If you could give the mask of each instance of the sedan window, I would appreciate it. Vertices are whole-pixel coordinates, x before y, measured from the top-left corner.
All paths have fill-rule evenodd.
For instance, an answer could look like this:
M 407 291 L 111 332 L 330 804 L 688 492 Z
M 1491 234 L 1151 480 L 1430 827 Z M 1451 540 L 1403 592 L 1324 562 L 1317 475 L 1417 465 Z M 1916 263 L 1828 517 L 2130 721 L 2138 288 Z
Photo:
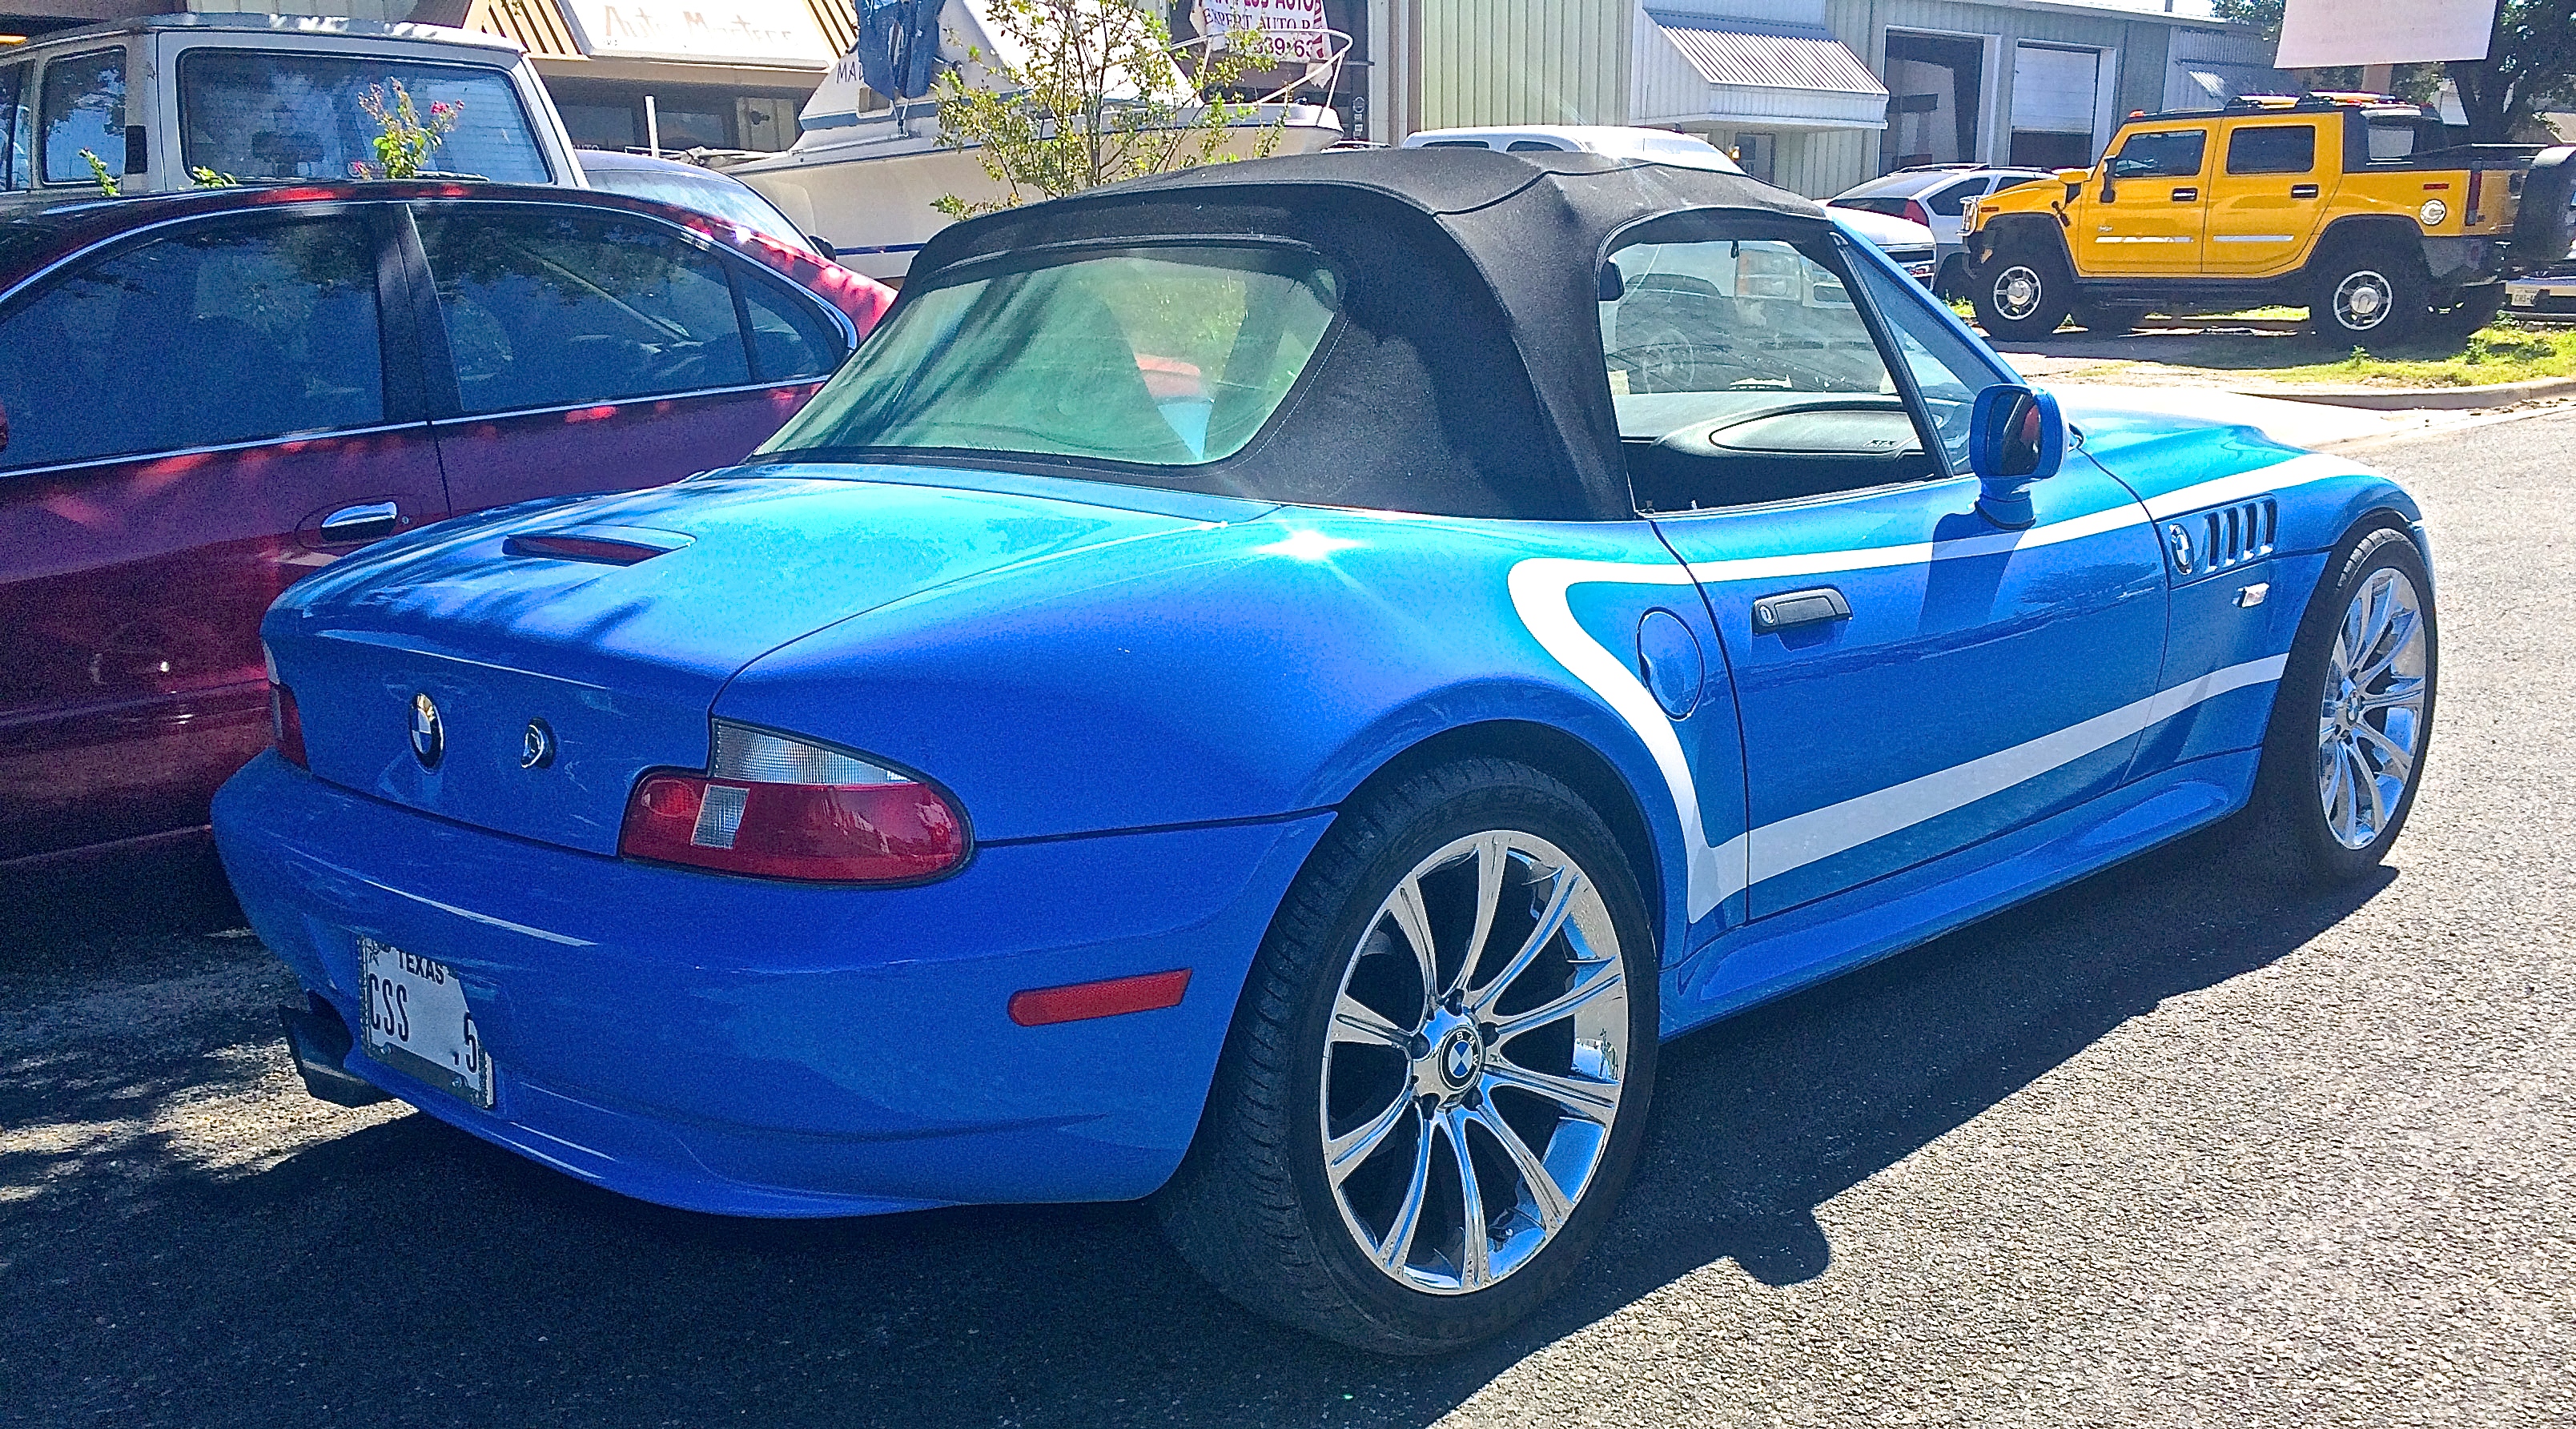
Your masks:
M 1971 199 L 1983 196 L 1989 185 L 1987 177 L 1981 175 L 1937 190 L 1923 202 L 1932 214 L 1954 218 L 1962 216 L 1965 203 Z
M 474 414 L 554 407 L 747 384 L 753 378 L 725 264 L 659 225 L 537 212 L 429 213 L 418 220 L 443 312 L 461 409 Z
M 373 244 L 355 220 L 328 219 L 203 228 L 124 251 L 61 277 L 0 320 L 0 352 L 44 354 L 44 362 L 0 362 L 0 402 L 11 422 L 0 470 L 200 448 L 290 434 L 364 426 L 382 421 L 384 405 Z
M 110 50 L 52 60 L 44 67 L 39 121 L 42 129 L 43 180 L 48 183 L 89 182 L 95 175 L 83 150 L 96 155 L 113 175 L 124 171 L 125 107 L 124 51 Z

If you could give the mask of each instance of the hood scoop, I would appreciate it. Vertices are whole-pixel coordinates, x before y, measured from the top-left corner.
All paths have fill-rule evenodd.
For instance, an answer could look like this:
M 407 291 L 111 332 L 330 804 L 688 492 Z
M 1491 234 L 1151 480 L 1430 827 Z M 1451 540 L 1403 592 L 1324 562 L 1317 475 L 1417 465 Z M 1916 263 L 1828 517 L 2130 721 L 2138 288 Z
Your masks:
M 695 538 L 681 533 L 625 526 L 591 525 L 553 531 L 512 535 L 503 542 L 505 556 L 575 561 L 627 567 L 691 545 Z

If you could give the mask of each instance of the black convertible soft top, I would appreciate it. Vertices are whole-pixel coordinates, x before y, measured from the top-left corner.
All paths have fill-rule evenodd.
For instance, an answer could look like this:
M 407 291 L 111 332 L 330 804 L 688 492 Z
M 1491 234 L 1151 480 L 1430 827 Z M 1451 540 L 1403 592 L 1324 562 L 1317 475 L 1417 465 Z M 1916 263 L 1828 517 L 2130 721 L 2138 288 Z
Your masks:
M 1742 176 L 1577 153 L 1509 155 L 1481 149 L 1353 150 L 1208 165 L 983 216 L 943 230 L 913 263 L 907 292 L 937 286 L 939 270 L 970 260 L 1050 244 L 1209 237 L 1282 239 L 1319 249 L 1341 273 L 1343 327 L 1264 437 L 1229 459 L 1194 467 L 1091 472 L 1115 480 L 1298 503 L 1457 515 L 1562 520 L 1632 519 L 1636 510 L 1622 463 L 1599 336 L 1598 265 L 1613 236 L 1646 221 L 1685 212 L 1741 221 L 1772 237 L 1819 238 L 1829 222 L 1817 204 Z

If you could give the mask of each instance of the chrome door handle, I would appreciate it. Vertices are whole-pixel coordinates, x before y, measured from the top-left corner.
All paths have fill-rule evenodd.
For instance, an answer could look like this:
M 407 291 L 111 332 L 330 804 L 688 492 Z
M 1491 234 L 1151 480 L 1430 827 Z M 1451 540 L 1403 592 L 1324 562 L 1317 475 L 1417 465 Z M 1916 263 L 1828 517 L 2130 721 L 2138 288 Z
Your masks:
M 402 520 L 398 502 L 387 501 L 355 505 L 337 510 L 325 517 L 320 526 L 321 540 L 327 544 L 353 543 L 379 540 L 392 535 L 399 529 Z
M 1752 623 L 1756 634 L 1773 633 L 1796 626 L 1850 619 L 1852 612 L 1847 600 L 1837 588 L 1825 587 L 1784 593 L 1758 598 L 1752 604 Z
M 2197 201 L 2199 197 L 2199 191 L 2197 187 L 2179 187 L 2171 190 L 2171 200 L 2175 202 L 2190 202 Z
M 2289 196 L 2295 199 L 2310 198 L 2315 198 L 2319 196 L 2320 188 L 2318 184 L 2310 183 L 2306 184 L 2294 184 L 2289 191 Z

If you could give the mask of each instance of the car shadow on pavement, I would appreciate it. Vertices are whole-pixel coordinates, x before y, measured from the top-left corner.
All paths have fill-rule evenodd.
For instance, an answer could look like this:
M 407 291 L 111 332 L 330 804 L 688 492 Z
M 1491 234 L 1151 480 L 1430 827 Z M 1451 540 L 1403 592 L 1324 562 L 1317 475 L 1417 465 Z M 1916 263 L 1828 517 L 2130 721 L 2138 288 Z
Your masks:
M 0 1236 L 0 1276 L 35 1290 L 0 1327 L 0 1363 L 15 1363 L 20 1412 L 188 1425 L 455 1422 L 599 1424 L 1429 1424 L 1526 1356 L 1689 1275 L 1730 1262 L 1766 1286 L 1819 1276 L 1835 1256 L 1816 1209 L 2003 1100 L 2158 1003 L 2270 965 L 2378 894 L 2395 874 L 2328 895 L 2285 897 L 2246 877 L 2214 837 L 2162 851 L 1959 934 L 1670 1044 L 1661 1057 L 1654 1128 L 1634 1185 L 1600 1249 L 1549 1307 L 1501 1340 L 1440 1362 L 1381 1361 L 1283 1332 L 1234 1307 L 1184 1268 L 1138 1205 L 982 1208 L 846 1221 L 756 1222 L 669 1212 L 597 1191 L 414 1114 L 335 1137 L 253 1175 L 179 1177 L 152 1197 L 62 1207 L 54 1234 Z M 15 1207 L 21 1222 L 72 1188 Z

